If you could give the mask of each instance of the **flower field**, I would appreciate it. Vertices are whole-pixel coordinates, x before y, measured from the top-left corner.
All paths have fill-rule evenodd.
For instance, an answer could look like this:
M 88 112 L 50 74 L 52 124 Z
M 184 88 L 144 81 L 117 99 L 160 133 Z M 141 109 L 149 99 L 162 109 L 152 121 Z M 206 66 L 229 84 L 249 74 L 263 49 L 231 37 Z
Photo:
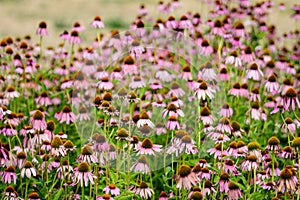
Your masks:
M 222 199 L 234 200 L 243 199 L 300 199 L 299 181 L 300 177 L 300 99 L 300 3 L 289 6 L 279 2 L 242 0 L 198 1 L 209 8 L 213 8 L 206 17 L 201 16 L 201 12 L 182 12 L 181 9 L 186 2 L 174 0 L 168 2 L 159 1 L 155 8 L 161 17 L 151 16 L 145 4 L 137 5 L 137 15 L 126 30 L 115 28 L 104 34 L 107 25 L 101 16 L 92 16 L 89 24 L 74 23 L 72 28 L 62 31 L 57 37 L 59 45 L 45 46 L 50 33 L 47 21 L 39 21 L 34 34 L 16 38 L 9 36 L 0 39 L 0 180 L 1 200 L 29 200 L 90 199 L 103 200 L 156 199 L 160 200 L 205 199 L 213 200 Z M 289 24 L 295 24 L 289 31 L 283 31 L 281 27 L 269 23 L 271 14 L 288 10 Z

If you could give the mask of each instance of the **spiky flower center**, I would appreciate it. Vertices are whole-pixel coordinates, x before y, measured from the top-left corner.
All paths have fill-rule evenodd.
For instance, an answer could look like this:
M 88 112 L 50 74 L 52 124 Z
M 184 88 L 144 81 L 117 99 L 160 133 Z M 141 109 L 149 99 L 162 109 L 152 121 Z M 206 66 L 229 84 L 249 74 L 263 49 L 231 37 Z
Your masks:
M 72 141 L 68 140 L 64 143 L 64 146 L 66 149 L 70 149 L 74 147 L 74 145 Z
M 28 194 L 28 198 L 33 199 L 40 199 L 40 198 L 37 192 L 31 192 Z
M 63 107 L 62 111 L 65 113 L 70 113 L 71 112 L 71 108 L 67 105 Z
M 129 136 L 128 131 L 124 128 L 122 128 L 117 131 L 117 136 L 123 138 L 125 138 Z
M 211 112 L 210 113 L 210 109 L 206 106 L 204 106 L 201 110 L 200 112 L 201 116 L 209 116 Z
M 81 162 L 78 166 L 78 171 L 80 172 L 84 172 L 82 173 L 87 172 L 89 171 L 89 165 L 85 162 Z
M 24 168 L 32 168 L 33 166 L 32 162 L 28 161 L 27 160 L 24 164 Z
M 257 156 L 253 155 L 249 155 L 246 159 L 251 162 L 256 162 L 257 160 Z
M 289 168 L 284 168 L 280 174 L 280 178 L 285 180 L 290 179 L 292 179 L 290 178 L 294 175 L 293 174 L 292 170 L 288 169 Z
M 297 93 L 295 89 L 293 88 L 289 88 L 286 92 L 286 94 L 285 92 L 286 97 L 293 98 L 297 96 Z
M 299 149 L 300 145 L 300 137 L 295 137 L 292 142 L 292 147 L 298 147 Z
M 250 142 L 248 145 L 248 150 L 250 151 L 259 149 L 260 147 L 259 143 L 255 142 Z
M 63 143 L 60 137 L 56 136 L 52 139 L 51 146 L 53 148 L 59 148 L 62 144 L 63 146 Z
M 178 175 L 180 175 L 180 177 L 186 177 L 191 173 L 191 169 L 188 165 L 182 164 L 184 165 L 181 165 L 178 171 Z
M 81 153 L 81 154 L 86 155 L 92 155 L 93 154 L 93 150 L 90 145 L 86 145 L 82 148 Z
M 269 138 L 268 143 L 269 145 L 276 146 L 280 144 L 280 140 L 275 136 L 271 136 L 273 137 Z
M 225 172 L 220 175 L 220 179 L 224 181 L 228 181 L 230 177 L 228 173 Z
M 152 142 L 149 138 L 145 138 L 142 143 L 142 147 L 147 149 L 151 149 L 153 147 L 153 143 Z

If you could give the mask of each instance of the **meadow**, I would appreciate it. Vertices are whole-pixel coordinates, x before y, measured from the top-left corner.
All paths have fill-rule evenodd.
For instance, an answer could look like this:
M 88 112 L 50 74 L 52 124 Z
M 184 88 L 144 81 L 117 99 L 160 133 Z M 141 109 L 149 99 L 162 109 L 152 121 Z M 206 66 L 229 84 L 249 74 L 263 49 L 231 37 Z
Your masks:
M 0 180 L 1 200 L 25 200 L 92 199 L 101 200 L 156 199 L 160 200 L 203 199 L 215 200 L 220 199 L 236 200 L 241 199 L 300 199 L 299 183 L 300 175 L 300 100 L 300 4 L 295 1 L 282 2 L 276 1 L 227 0 L 218 1 L 203 0 L 156 2 L 151 1 L 83 0 L 66 1 L 2 0 L 0 4 L 2 23 L 0 30 Z

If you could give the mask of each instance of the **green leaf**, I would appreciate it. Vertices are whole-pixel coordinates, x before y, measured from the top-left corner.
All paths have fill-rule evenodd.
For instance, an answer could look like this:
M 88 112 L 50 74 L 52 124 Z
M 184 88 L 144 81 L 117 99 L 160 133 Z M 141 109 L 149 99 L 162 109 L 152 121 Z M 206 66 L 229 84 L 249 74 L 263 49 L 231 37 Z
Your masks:
M 62 187 L 56 194 L 53 199 L 53 200 L 57 200 L 62 199 L 60 198 L 64 190 L 63 189 Z

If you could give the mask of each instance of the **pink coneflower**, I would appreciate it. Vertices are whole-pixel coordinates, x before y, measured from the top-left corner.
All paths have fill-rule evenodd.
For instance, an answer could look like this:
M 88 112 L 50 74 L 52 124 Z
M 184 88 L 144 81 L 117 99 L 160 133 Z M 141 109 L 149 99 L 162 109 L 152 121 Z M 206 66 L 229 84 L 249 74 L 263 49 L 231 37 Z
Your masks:
M 136 74 L 138 73 L 138 69 L 135 63 L 134 57 L 133 59 L 131 56 L 128 56 L 124 58 L 124 62 L 122 66 L 122 68 L 124 72 L 125 76 L 127 74 L 131 75 Z
M 145 46 L 144 48 L 142 44 L 141 46 L 139 40 L 133 40 L 130 46 L 130 53 L 132 56 L 139 57 L 145 52 L 146 52 Z
M 104 194 L 104 195 L 96 197 L 96 200 L 115 200 L 108 194 Z
M 146 86 L 145 82 L 143 81 L 142 80 L 140 76 L 134 76 L 131 83 L 130 83 L 129 87 L 132 89 L 142 88 Z
M 93 21 L 92 21 L 90 25 L 91 25 L 91 27 L 98 29 L 104 28 L 105 26 L 103 22 L 100 17 L 101 16 L 95 16 Z
M 286 192 L 296 192 L 298 183 L 298 180 L 296 176 L 297 173 L 296 172 L 292 167 L 288 166 L 287 166 L 281 171 L 280 175 L 280 179 L 278 183 L 279 183 L 277 190 L 283 193 Z
M 188 165 L 183 164 L 183 165 L 180 166 L 178 170 L 176 179 L 177 181 L 176 187 L 180 189 L 182 189 L 182 186 L 185 189 L 191 189 L 193 185 L 196 185 L 199 181 L 199 180 L 195 174 Z
M 214 158 L 216 158 L 221 159 L 223 155 L 224 156 L 227 156 L 228 154 L 227 150 L 223 150 L 222 147 L 223 146 L 219 143 L 220 144 L 216 144 L 214 148 L 212 148 L 207 151 L 210 155 L 214 154 Z
M 238 56 L 236 51 L 232 51 L 230 54 L 230 55 L 225 58 L 225 63 L 226 65 L 229 64 L 234 66 L 238 68 L 238 67 L 242 67 L 242 62 L 240 58 Z
M 76 117 L 74 113 L 72 112 L 70 107 L 67 105 L 68 106 L 64 106 L 61 112 L 59 112 L 55 113 L 54 117 L 61 123 L 66 122 L 64 123 L 69 124 L 75 122 Z
M 193 25 L 189 19 L 184 15 L 182 16 L 181 16 L 179 21 L 178 24 L 178 28 L 181 29 L 189 29 L 193 28 Z
M 159 196 L 158 200 L 168 200 L 170 197 L 166 192 L 162 191 Z
M 274 161 L 274 165 L 273 167 L 272 160 L 270 157 L 270 162 L 267 163 L 265 169 L 266 167 L 266 172 L 269 177 L 273 176 L 272 175 L 276 176 L 280 176 L 280 169 L 278 167 L 278 163 Z M 274 171 L 273 169 L 274 166 Z
M 182 110 L 174 104 L 173 105 L 172 103 L 168 105 L 167 108 L 164 109 L 162 113 L 162 117 L 165 118 L 170 116 L 174 116 L 179 117 L 177 116 L 184 117 L 184 114 Z
M 290 108 L 293 110 L 297 109 L 296 108 L 296 106 L 299 110 L 300 108 L 300 103 L 298 98 L 297 93 L 295 89 L 291 87 L 292 88 L 287 89 L 285 93 L 285 95 L 283 101 L 283 105 L 285 110 L 290 110 Z
M 167 119 L 169 120 L 166 122 L 166 128 L 170 130 L 173 130 L 180 129 L 180 125 L 178 121 L 177 117 L 173 116 L 171 116 Z
M 262 71 L 261 71 L 256 63 L 252 63 L 249 67 L 249 69 L 247 69 L 246 76 L 248 79 L 252 79 L 256 81 L 260 81 L 262 79 L 263 75 Z
M 230 79 L 227 69 L 224 67 L 220 69 L 219 73 L 219 77 L 221 81 L 226 81 Z
M 106 194 L 110 194 L 114 196 L 119 196 L 120 194 L 120 189 L 118 187 L 117 188 L 115 184 L 110 184 L 103 189 L 103 190 Z
M 86 145 L 82 148 L 81 153 L 77 158 L 77 161 L 80 162 L 87 162 L 89 164 L 97 163 L 98 161 L 97 157 L 94 154 L 92 147 L 90 145 Z
M 139 172 L 143 174 L 149 174 L 150 172 L 150 170 L 149 165 L 147 161 L 147 157 L 143 155 L 141 155 L 136 162 L 133 163 L 130 169 L 131 169 L 131 171 L 135 172 Z
M 38 105 L 44 106 L 48 106 L 52 104 L 51 100 L 48 96 L 47 92 L 42 92 L 39 97 L 36 98 L 35 101 Z
M 61 165 L 57 168 L 58 178 L 63 179 L 67 179 L 69 176 L 70 175 L 73 173 L 73 167 L 71 166 L 70 165 L 68 161 L 67 160 L 63 160 Z
M 260 102 L 261 100 L 259 92 L 260 92 L 259 89 L 260 88 L 254 87 L 251 91 L 249 100 L 252 101 L 256 101 Z
M 81 43 L 81 39 L 80 39 L 78 31 L 74 30 L 70 33 L 70 35 L 68 39 L 69 43 L 74 44 L 80 44 Z
M 259 143 L 255 142 L 250 142 L 247 147 L 248 147 L 248 155 L 254 155 L 259 163 L 260 161 L 261 163 L 262 157 L 262 156 Z M 254 160 L 254 158 L 250 158 L 253 160 Z
M 216 193 L 216 191 L 211 181 L 210 180 L 206 180 L 204 184 L 204 190 L 203 192 L 204 196 L 209 196 L 211 194 Z
M 141 38 L 145 35 L 146 31 L 146 29 L 144 27 L 144 22 L 141 20 L 139 20 L 136 24 L 135 32 L 137 37 Z
M 155 77 L 156 78 L 164 82 L 170 82 L 173 78 L 173 77 L 164 67 L 160 67 L 156 72 Z
M 86 162 L 82 162 L 77 166 L 79 167 L 75 168 L 75 172 L 73 178 L 74 183 L 76 184 L 80 182 L 80 186 L 83 187 L 87 187 L 89 183 L 94 184 L 94 179 L 97 177 L 94 174 L 89 171 L 89 166 Z
M 203 124 L 212 124 L 214 120 L 212 116 L 211 117 L 211 112 L 209 108 L 206 106 L 205 106 L 201 109 L 199 119 Z
M 76 119 L 80 121 L 88 121 L 90 118 L 90 113 L 87 108 L 83 107 L 81 107 L 79 108 L 79 112 L 76 116 Z
M 246 37 L 247 35 L 247 33 L 244 26 L 242 22 L 237 22 L 235 25 L 234 34 L 239 37 Z
M 64 157 L 67 153 L 65 147 L 64 148 L 63 143 L 61 139 L 62 138 L 60 138 L 57 136 L 56 136 L 52 139 L 51 144 L 51 155 L 57 156 L 61 156 Z
M 21 171 L 21 176 L 23 179 L 26 175 L 27 178 L 30 178 L 32 176 L 36 176 L 37 174 L 36 170 L 33 165 L 32 162 L 28 161 L 26 161 L 23 166 L 23 167 Z
M 170 16 L 169 17 L 165 24 L 166 24 L 166 27 L 170 29 L 176 29 L 178 27 L 178 23 L 175 18 L 176 17 Z
M 221 106 L 220 114 L 221 116 L 229 118 L 231 115 L 232 117 L 233 111 L 232 107 L 231 109 L 228 103 L 224 103 L 222 107 Z
M 185 93 L 185 91 L 181 88 L 180 87 L 179 83 L 175 82 L 172 82 L 171 84 L 170 91 L 168 93 L 169 96 L 173 96 L 180 97 L 184 95 Z
M 199 47 L 200 55 L 207 57 L 211 55 L 213 53 L 213 49 L 210 45 L 208 41 L 205 39 L 203 39 L 201 43 L 201 46 Z
M 59 35 L 61 39 L 65 41 L 69 40 L 69 36 L 70 38 L 68 31 L 65 30 Z
M 267 92 L 270 92 L 271 94 L 275 94 L 277 93 L 279 89 L 279 85 L 277 81 L 277 78 L 275 74 L 271 74 L 265 82 L 264 86 Z
M 98 152 L 104 152 L 108 151 L 110 147 L 106 140 L 106 137 L 97 133 L 95 133 L 92 137 L 93 145 L 93 149 Z
M 139 128 L 146 124 L 147 125 L 152 128 L 156 127 L 155 126 L 154 124 L 150 119 L 150 118 L 147 112 L 145 111 L 143 111 L 140 115 L 140 117 L 138 121 L 137 122 L 137 127 Z
M 235 184 L 236 183 L 230 182 L 228 186 L 229 189 L 228 194 L 228 199 L 231 200 L 239 200 L 237 199 L 242 198 L 242 194 L 241 189 Z
M 28 195 L 28 196 L 27 200 L 40 200 L 40 197 L 38 193 L 34 191 L 32 193 L 31 191 Z
M 155 155 L 155 152 L 159 152 L 163 149 L 161 149 L 162 145 L 153 144 L 151 140 L 149 138 L 145 138 L 143 141 L 138 143 L 136 148 L 137 152 L 138 150 L 137 155 L 143 154 L 148 155 Z
M 250 63 L 254 61 L 255 61 L 255 56 L 253 52 L 252 51 L 251 47 L 249 46 L 247 46 L 244 50 L 242 55 L 241 56 L 241 60 L 245 63 Z
M 14 90 L 16 89 L 12 86 L 8 86 L 4 94 L 4 97 L 8 99 L 9 100 L 16 98 L 18 98 L 20 95 L 20 93 Z
M 208 81 L 212 80 L 216 80 L 217 79 L 217 75 L 215 71 L 214 67 L 211 62 L 206 62 L 201 68 L 201 70 L 199 70 L 198 75 L 198 81 L 197 81 L 200 85 L 203 81 L 203 79 Z
M 209 86 L 208 85 L 205 81 L 202 81 L 199 86 L 195 91 L 195 95 L 199 101 L 200 99 L 205 100 L 208 99 L 206 98 L 212 99 L 214 98 L 214 94 L 216 91 L 212 88 Z
M 139 187 L 135 188 L 134 188 L 133 192 L 141 197 L 146 199 L 151 198 L 151 197 L 154 193 L 154 191 L 150 188 L 149 187 L 147 183 L 143 182 L 142 181 L 139 185 Z
M 230 181 L 229 179 L 230 177 L 228 173 L 225 172 L 221 174 L 218 183 L 220 187 L 219 188 L 220 192 L 226 192 L 226 194 L 229 190 L 229 185 Z
M 294 121 L 290 118 L 288 117 L 286 118 L 285 118 L 284 122 L 281 126 L 281 129 L 286 133 L 296 133 L 297 127 L 296 129 L 296 124 L 299 128 L 300 126 L 300 124 L 298 120 L 296 118 Z
M 73 25 L 72 30 L 73 31 L 81 32 L 85 30 L 85 27 L 80 24 L 79 22 L 75 22 Z
M 185 80 L 192 80 L 193 77 L 192 76 L 191 69 L 189 65 L 187 65 L 183 67 L 182 71 L 178 76 L 178 78 L 181 78 Z
M 13 200 L 23 200 L 22 198 L 18 197 L 18 193 L 16 191 L 13 186 L 7 186 L 5 189 L 4 193 L 3 191 L 4 199 Z
M 266 150 L 273 151 L 277 153 L 277 152 L 281 150 L 280 144 L 280 140 L 275 136 L 271 136 L 273 137 L 269 138 L 268 143 L 267 147 L 266 145 Z
M 295 154 L 293 150 L 290 146 L 285 146 L 280 153 L 276 154 L 278 155 L 278 157 L 289 159 L 293 159 L 295 158 Z
M 17 177 L 15 169 L 13 166 L 10 166 L 8 167 L 3 171 L 5 172 L 1 172 L 2 178 L 2 182 L 3 182 L 7 184 L 11 184 L 13 180 L 13 184 L 16 184 Z
M 97 83 L 97 87 L 102 90 L 102 89 L 105 90 L 110 90 L 114 87 L 113 83 L 110 82 L 108 77 L 104 77 Z
M 216 20 L 214 23 L 214 25 L 211 31 L 212 36 L 213 35 L 217 35 L 221 37 L 225 36 L 224 35 L 224 30 L 222 22 L 220 20 Z
M 31 125 L 32 123 L 32 128 L 35 130 L 40 131 L 44 130 L 48 127 L 47 126 L 46 122 L 44 118 L 44 114 L 41 111 L 37 110 L 33 115 L 30 120 Z
M 228 118 L 224 117 L 221 119 L 220 120 L 216 127 L 216 130 L 222 132 L 222 133 L 226 132 L 227 133 L 231 133 L 232 129 L 231 125 L 230 124 L 230 120 Z
M 39 26 L 37 30 L 36 29 L 36 34 L 41 36 L 45 36 L 48 35 L 48 31 L 46 22 L 43 21 L 39 23 Z

